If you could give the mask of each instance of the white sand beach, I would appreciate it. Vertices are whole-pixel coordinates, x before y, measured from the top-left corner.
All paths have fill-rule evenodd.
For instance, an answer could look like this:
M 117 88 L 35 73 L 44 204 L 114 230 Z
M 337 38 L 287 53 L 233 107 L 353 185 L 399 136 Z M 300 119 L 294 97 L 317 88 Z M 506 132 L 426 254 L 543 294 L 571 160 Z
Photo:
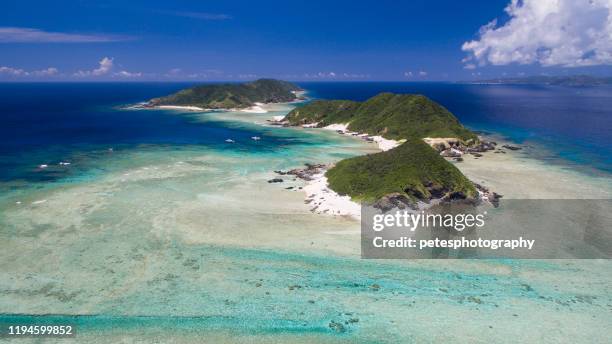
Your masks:
M 315 205 L 310 210 L 318 214 L 337 215 L 345 215 L 355 219 L 359 220 L 361 216 L 360 212 L 361 208 L 360 204 L 351 200 L 350 196 L 343 196 L 330 189 L 325 174 L 325 170 L 324 172 L 313 176 L 313 180 L 308 182 L 303 190 L 306 194 L 306 201 L 311 205 Z M 394 140 L 386 139 L 381 136 L 370 136 L 366 134 L 356 135 L 352 135 L 357 133 L 347 131 L 348 123 L 344 124 L 334 124 L 323 127 L 322 129 L 341 132 L 349 136 L 361 139 L 370 138 L 376 143 L 381 151 L 386 151 L 394 148 L 403 142 Z
M 358 220 L 360 219 L 360 204 L 351 200 L 350 196 L 341 196 L 329 188 L 325 172 L 315 175 L 313 180 L 307 183 L 303 190 L 306 194 L 306 201 L 311 208 L 311 211 L 318 214 L 349 216 Z
M 255 103 L 255 105 L 247 108 L 238 110 L 239 111 L 245 112 L 248 113 L 266 113 L 269 111 L 264 108 L 265 104 L 263 103 Z
M 167 105 L 159 105 L 154 107 L 155 109 L 172 110 L 178 110 L 197 111 L 208 111 L 205 109 L 200 107 L 194 106 L 187 106 Z

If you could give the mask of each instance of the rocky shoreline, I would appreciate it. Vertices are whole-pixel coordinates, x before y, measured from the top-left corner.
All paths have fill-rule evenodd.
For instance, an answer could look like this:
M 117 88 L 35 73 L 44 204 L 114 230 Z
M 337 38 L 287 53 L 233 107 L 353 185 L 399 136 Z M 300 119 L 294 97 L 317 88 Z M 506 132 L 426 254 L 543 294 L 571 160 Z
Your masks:
M 273 171 L 280 176 L 290 175 L 307 183 L 304 189 L 306 193 L 305 203 L 314 206 L 309 210 L 314 213 L 323 213 L 333 215 L 347 215 L 360 219 L 360 204 L 351 200 L 349 196 L 341 196 L 328 187 L 325 172 L 333 166 L 321 164 L 306 164 L 306 168 L 298 168 L 287 171 Z M 375 202 L 373 206 L 385 212 L 395 208 L 404 209 L 422 210 L 440 202 L 466 202 L 474 205 L 486 202 L 494 207 L 498 207 L 503 196 L 478 183 L 472 181 L 478 193 L 477 200 L 467 200 L 464 195 L 455 195 L 430 183 L 426 187 L 432 197 L 427 198 L 419 194 L 414 194 L 415 201 L 404 194 L 398 193 L 392 193 L 384 196 Z M 523 148 L 518 146 L 507 144 L 500 145 L 496 142 L 479 137 L 478 144 L 469 145 L 456 138 L 424 138 L 423 140 L 439 153 L 443 158 L 458 163 L 464 161 L 464 155 L 471 155 L 475 160 L 484 157 L 484 153 L 505 154 L 509 151 L 517 151 Z M 305 128 L 316 128 L 332 130 L 341 135 L 349 135 L 363 140 L 367 142 L 377 143 L 380 149 L 384 151 L 394 148 L 402 143 L 401 141 L 391 140 L 365 133 L 352 132 L 348 130 L 348 124 L 335 124 L 322 127 L 317 123 L 299 126 Z M 287 127 L 293 126 L 283 118 L 276 118 L 268 121 L 269 125 Z M 267 181 L 271 183 L 282 182 L 282 178 L 277 177 Z M 341 207 L 331 205 L 336 203 L 342 203 Z
M 279 183 L 284 181 L 282 176 L 291 176 L 306 183 L 302 189 L 307 193 L 304 203 L 311 206 L 310 211 L 317 214 L 340 215 L 346 215 L 358 219 L 360 218 L 360 204 L 351 200 L 349 196 L 341 196 L 328 187 L 325 172 L 334 165 L 306 163 L 304 168 L 297 168 L 285 171 L 281 170 L 274 171 L 277 177 L 270 179 L 267 183 Z M 473 205 L 488 203 L 494 207 L 498 207 L 503 196 L 478 183 L 472 181 L 478 192 L 478 198 L 474 200 L 467 200 L 459 195 L 453 195 L 442 189 L 436 190 L 436 186 L 430 183 L 428 189 L 432 196 L 429 200 L 414 194 L 418 201 L 413 200 L 403 194 L 393 193 L 386 195 L 375 202 L 373 206 L 385 212 L 395 208 L 402 209 L 422 210 L 442 202 L 466 202 Z M 523 147 L 505 144 L 500 146 L 494 141 L 481 140 L 479 144 L 472 146 L 466 146 L 457 141 L 444 139 L 434 140 L 431 145 L 445 158 L 458 162 L 462 161 L 464 155 L 469 154 L 475 159 L 483 157 L 483 153 L 492 152 L 498 154 L 507 154 L 506 150 L 517 151 Z M 287 187 L 287 189 L 294 189 L 294 187 Z

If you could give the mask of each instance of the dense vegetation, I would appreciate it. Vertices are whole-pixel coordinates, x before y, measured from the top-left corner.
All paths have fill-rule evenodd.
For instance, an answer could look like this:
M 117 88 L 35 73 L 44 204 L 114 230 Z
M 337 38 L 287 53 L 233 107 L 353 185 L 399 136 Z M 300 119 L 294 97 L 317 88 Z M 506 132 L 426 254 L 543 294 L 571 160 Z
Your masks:
M 255 81 L 239 84 L 235 83 L 213 84 L 197 86 L 182 90 L 174 94 L 167 96 L 153 99 L 147 104 L 151 106 L 164 105 L 195 106 L 208 109 L 219 109 L 242 108 L 252 106 L 256 102 L 268 103 L 269 102 L 286 102 L 296 100 L 296 95 L 291 91 L 299 91 L 300 89 L 297 85 L 284 81 L 269 79 L 260 79 Z
M 341 195 L 349 195 L 357 200 L 366 201 L 375 201 L 386 195 L 393 193 L 400 193 L 413 200 L 426 200 L 445 197 L 454 198 L 474 198 L 477 193 L 472 183 L 453 165 L 448 162 L 426 143 L 419 139 L 412 138 L 398 147 L 384 152 L 342 160 L 326 173 L 330 187 Z
M 475 187 L 458 169 L 422 140 L 426 137 L 459 138 L 467 145 L 475 143 L 479 140 L 476 135 L 461 124 L 455 116 L 442 106 L 421 95 L 382 93 L 363 102 L 340 100 L 315 101 L 293 110 L 284 119 L 293 125 L 315 124 L 320 128 L 332 124 L 348 124 L 348 130 L 373 135 L 380 135 L 388 139 L 407 140 L 402 145 L 388 151 L 344 160 L 326 172 L 330 188 L 341 194 L 348 195 L 357 200 L 374 202 L 390 194 L 400 195 L 412 201 L 419 200 L 427 201 L 433 198 L 474 198 L 477 194 Z
M 285 118 L 290 124 L 295 125 L 318 123 L 317 126 L 321 127 L 336 123 L 349 123 L 348 130 L 366 133 L 372 135 L 380 135 L 386 138 L 400 140 L 400 139 L 432 137 L 456 137 L 465 141 L 477 139 L 476 135 L 461 125 L 455 116 L 439 104 L 421 95 L 382 93 L 363 102 L 345 101 L 346 100 L 315 101 L 293 110 Z

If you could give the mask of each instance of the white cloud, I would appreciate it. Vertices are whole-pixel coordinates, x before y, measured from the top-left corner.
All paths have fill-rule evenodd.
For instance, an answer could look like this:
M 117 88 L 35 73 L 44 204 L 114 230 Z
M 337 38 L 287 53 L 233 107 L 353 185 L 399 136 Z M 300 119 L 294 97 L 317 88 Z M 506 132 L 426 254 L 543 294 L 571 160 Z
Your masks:
M 311 79 L 321 79 L 336 78 L 337 76 L 338 75 L 334 72 L 319 72 L 317 73 L 312 74 L 306 73 L 303 76 L 303 77 Z
M 107 74 L 112 70 L 113 66 L 113 58 L 105 57 L 99 61 L 99 67 L 93 70 L 89 71 L 84 71 L 80 70 L 74 74 L 74 76 L 81 77 L 97 76 L 101 76 Z
M 122 41 L 134 39 L 133 37 L 125 36 L 98 34 L 81 34 L 54 32 L 45 31 L 33 28 L 11 27 L 0 27 L 0 43 L 83 43 L 106 42 Z
M 91 74 L 97 76 L 106 74 L 110 72 L 113 67 L 113 60 L 112 58 L 104 57 L 99 63 L 99 67 L 91 72 Z
M 403 76 L 407 78 L 411 78 L 416 76 L 421 77 L 425 77 L 429 74 L 425 71 L 421 71 L 423 70 L 416 72 L 409 71 L 405 71 L 403 74 Z
M 122 70 L 112 73 L 115 67 L 114 63 L 114 59 L 110 57 L 104 57 L 97 63 L 99 64 L 98 68 L 91 70 L 84 71 L 80 70 L 72 75 L 78 77 L 94 77 L 107 76 L 125 78 L 133 78 L 142 77 L 144 73 L 138 72 L 133 72 Z
M 544 66 L 559 66 L 570 67 L 612 64 L 612 0 L 514 0 L 504 9 L 511 18 L 503 25 L 498 27 L 496 19 L 482 27 L 479 32 L 479 39 L 463 43 L 462 50 L 471 54 L 462 62 L 467 63 L 471 61 L 481 64 L 504 65 L 513 63 L 524 64 L 538 63 Z
M 38 76 L 53 76 L 58 74 L 59 73 L 58 69 L 53 67 L 49 67 L 49 68 L 32 72 L 33 75 Z
M 341 75 L 345 78 L 350 79 L 363 79 L 370 78 L 370 74 L 351 73 L 344 73 Z
M 0 66 L 0 76 L 4 75 L 14 77 L 45 77 L 54 76 L 58 74 L 59 72 L 57 68 L 51 67 L 41 70 L 31 71 L 27 71 L 22 69 L 9 67 L 5 66 Z
M 140 72 L 130 72 L 123 70 L 113 75 L 126 78 L 134 78 L 141 77 L 143 74 Z
M 0 75 L 20 76 L 26 76 L 30 74 L 22 69 L 19 69 L 5 66 L 1 66 L 0 69 Z

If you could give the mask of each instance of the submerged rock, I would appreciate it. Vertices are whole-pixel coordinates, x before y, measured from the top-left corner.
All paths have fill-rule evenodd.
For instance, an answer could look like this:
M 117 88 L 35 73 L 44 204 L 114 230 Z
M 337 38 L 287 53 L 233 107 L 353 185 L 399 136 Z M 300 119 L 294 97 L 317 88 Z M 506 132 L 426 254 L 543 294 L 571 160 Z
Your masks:
M 521 147 L 509 145 L 503 145 L 502 147 L 513 151 L 520 150 L 523 148 Z
M 466 152 L 471 153 L 481 153 L 489 151 L 494 150 L 496 149 L 497 143 L 493 141 L 481 141 L 480 143 L 472 147 L 467 148 Z
M 345 326 L 341 323 L 333 320 L 329 323 L 328 327 L 336 332 L 342 333 L 346 331 L 346 330 Z
M 274 178 L 267 181 L 269 183 L 276 183 L 283 182 L 284 180 L 280 178 Z
M 313 180 L 313 176 L 322 172 L 327 166 L 323 164 L 312 164 L 306 163 L 306 168 L 298 169 L 292 169 L 284 174 L 290 175 L 294 175 L 299 178 L 308 181 Z

